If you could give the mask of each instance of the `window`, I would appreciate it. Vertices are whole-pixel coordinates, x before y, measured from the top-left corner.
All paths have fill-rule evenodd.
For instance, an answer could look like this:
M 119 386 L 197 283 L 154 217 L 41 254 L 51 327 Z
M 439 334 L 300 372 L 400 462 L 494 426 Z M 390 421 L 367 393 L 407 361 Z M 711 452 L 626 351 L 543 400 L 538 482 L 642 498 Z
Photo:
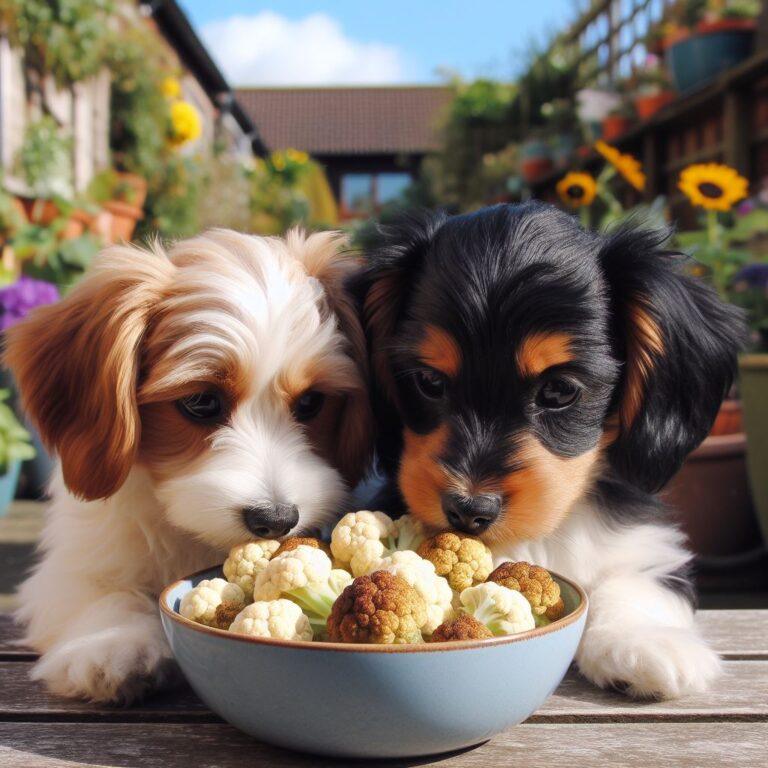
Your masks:
M 398 199 L 412 182 L 410 173 L 400 172 L 374 174 L 364 173 L 350 173 L 343 176 L 341 182 L 341 206 L 344 217 L 358 217 L 372 214 L 383 205 Z

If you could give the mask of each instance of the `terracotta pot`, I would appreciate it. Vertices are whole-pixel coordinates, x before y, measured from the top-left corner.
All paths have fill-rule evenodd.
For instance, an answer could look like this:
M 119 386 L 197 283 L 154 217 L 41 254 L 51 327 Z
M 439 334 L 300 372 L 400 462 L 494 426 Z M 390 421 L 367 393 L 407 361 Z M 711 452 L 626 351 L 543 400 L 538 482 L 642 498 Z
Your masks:
M 121 241 L 130 242 L 137 223 L 143 216 L 142 209 L 124 202 L 112 200 L 104 204 L 104 209 L 112 215 L 112 220 L 110 238 L 111 242 L 117 242 Z
M 665 106 L 675 100 L 675 93 L 672 91 L 664 91 L 657 94 L 644 96 L 637 96 L 634 101 L 635 108 L 641 120 L 648 120 Z
M 76 209 L 71 214 L 61 234 L 62 239 L 73 239 L 79 237 L 90 227 L 93 217 L 83 210 Z
M 631 118 L 622 115 L 609 115 L 602 120 L 602 137 L 605 141 L 610 142 L 614 141 L 619 138 L 628 131 L 632 124 Z
M 43 199 L 21 197 L 20 200 L 28 220 L 31 222 L 46 226 L 52 223 L 60 214 L 60 210 L 56 204 L 52 201 Z
M 750 494 L 746 461 L 746 435 L 739 434 L 708 437 L 688 458 L 680 471 L 670 482 L 661 496 L 676 512 L 676 518 L 687 536 L 694 551 L 703 555 L 731 555 L 751 550 L 760 544 L 761 536 Z
M 553 163 L 551 157 L 532 157 L 522 161 L 520 168 L 521 174 L 526 182 L 532 182 L 544 176 L 553 170 Z
M 121 182 L 131 187 L 133 191 L 132 199 L 125 202 L 140 209 L 143 208 L 147 193 L 147 180 L 137 174 L 124 172 L 118 172 L 117 175 Z
M 725 400 L 722 404 L 710 432 L 710 436 L 717 436 L 737 434 L 744 432 L 743 424 L 742 403 L 738 400 Z

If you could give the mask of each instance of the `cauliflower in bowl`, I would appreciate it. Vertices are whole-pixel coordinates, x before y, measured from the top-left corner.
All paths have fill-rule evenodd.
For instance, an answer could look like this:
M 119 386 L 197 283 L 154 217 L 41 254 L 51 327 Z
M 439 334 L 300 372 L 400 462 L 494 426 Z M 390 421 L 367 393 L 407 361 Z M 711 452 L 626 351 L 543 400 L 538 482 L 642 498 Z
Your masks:
M 229 624 L 224 625 L 234 609 L 236 615 L 246 604 L 246 597 L 241 587 L 220 578 L 215 578 L 210 580 L 204 580 L 184 595 L 180 603 L 179 613 L 186 618 L 207 626 L 223 629 L 227 629 Z

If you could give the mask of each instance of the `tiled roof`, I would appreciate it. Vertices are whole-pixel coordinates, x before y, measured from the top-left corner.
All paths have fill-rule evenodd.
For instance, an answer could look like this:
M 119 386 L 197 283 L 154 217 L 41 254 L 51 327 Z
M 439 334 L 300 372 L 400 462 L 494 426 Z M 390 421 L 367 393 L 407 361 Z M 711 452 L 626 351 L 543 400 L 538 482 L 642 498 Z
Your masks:
M 317 155 L 422 153 L 439 148 L 439 122 L 452 98 L 452 89 L 445 87 L 429 86 L 382 87 L 252 88 L 236 90 L 237 99 L 254 122 L 263 140 L 270 150 L 292 147 Z

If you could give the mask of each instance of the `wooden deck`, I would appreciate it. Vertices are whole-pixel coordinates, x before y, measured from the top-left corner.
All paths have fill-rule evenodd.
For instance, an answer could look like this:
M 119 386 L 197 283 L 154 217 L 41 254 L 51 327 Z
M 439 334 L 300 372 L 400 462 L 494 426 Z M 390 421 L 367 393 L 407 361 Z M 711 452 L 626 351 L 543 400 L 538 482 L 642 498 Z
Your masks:
M 702 611 L 697 618 L 705 634 L 725 659 L 726 673 L 710 693 L 668 703 L 634 703 L 617 694 L 597 690 L 571 672 L 555 694 L 531 719 L 475 749 L 433 758 L 377 762 L 378 766 L 439 765 L 447 768 L 503 766 L 546 768 L 558 764 L 571 768 L 651 768 L 655 766 L 697 768 L 721 766 L 765 766 L 768 743 L 768 611 Z M 14 643 L 19 634 L 7 616 L 0 616 L 0 767 L 47 768 L 81 765 L 132 767 L 229 768 L 253 766 L 322 768 L 326 766 L 358 764 L 297 754 L 260 744 L 225 724 L 203 706 L 189 689 L 161 694 L 134 708 L 118 709 L 53 698 L 27 676 L 35 656 Z

